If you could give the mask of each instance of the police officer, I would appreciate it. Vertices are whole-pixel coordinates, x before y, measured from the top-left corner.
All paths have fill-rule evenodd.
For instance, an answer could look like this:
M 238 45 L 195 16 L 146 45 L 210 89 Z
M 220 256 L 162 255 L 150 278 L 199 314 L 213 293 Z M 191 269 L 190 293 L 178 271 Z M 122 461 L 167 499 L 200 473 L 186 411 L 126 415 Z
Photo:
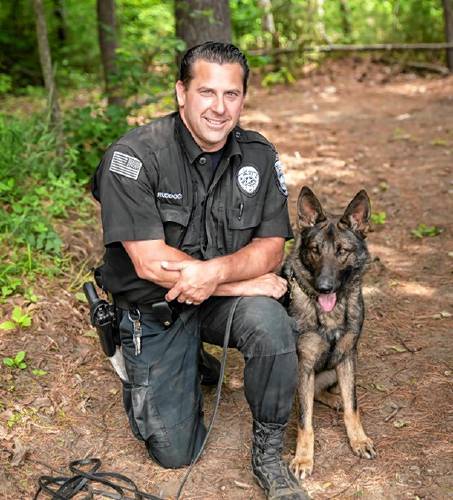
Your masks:
M 105 253 L 102 271 L 103 286 L 112 293 L 120 312 L 121 346 L 129 381 L 123 383 L 123 399 L 133 433 L 146 444 L 150 457 L 164 467 L 174 468 L 189 464 L 199 450 L 206 432 L 203 420 L 199 372 L 200 340 L 222 346 L 227 321 L 233 306 L 230 346 L 240 350 L 245 360 L 244 378 L 245 394 L 253 415 L 252 469 L 255 477 L 269 498 L 301 499 L 307 497 L 281 456 L 284 431 L 288 421 L 297 379 L 296 325 L 276 299 L 284 295 L 287 282 L 273 273 L 283 259 L 284 241 L 292 236 L 287 209 L 287 192 L 277 153 L 271 144 L 260 134 L 240 128 L 237 123 L 244 104 L 249 70 L 245 56 L 232 44 L 208 42 L 188 50 L 182 61 L 176 89 L 178 111 L 129 132 L 109 148 L 98 167 L 94 184 L 94 194 L 101 203 Z

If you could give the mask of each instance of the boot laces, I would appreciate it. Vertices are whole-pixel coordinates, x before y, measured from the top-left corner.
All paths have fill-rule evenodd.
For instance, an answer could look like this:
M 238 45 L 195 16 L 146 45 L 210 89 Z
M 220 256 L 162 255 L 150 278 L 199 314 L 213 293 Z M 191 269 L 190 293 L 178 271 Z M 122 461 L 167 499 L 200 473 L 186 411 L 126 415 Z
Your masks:
M 263 465 L 267 465 L 267 469 L 272 475 L 272 481 L 275 481 L 279 487 L 284 487 L 288 486 L 288 476 L 287 467 L 281 458 L 281 454 L 283 449 L 283 434 L 286 426 L 279 426 L 271 429 L 269 425 L 264 428 L 258 428 L 257 437 L 257 444 L 262 453 L 261 458 Z

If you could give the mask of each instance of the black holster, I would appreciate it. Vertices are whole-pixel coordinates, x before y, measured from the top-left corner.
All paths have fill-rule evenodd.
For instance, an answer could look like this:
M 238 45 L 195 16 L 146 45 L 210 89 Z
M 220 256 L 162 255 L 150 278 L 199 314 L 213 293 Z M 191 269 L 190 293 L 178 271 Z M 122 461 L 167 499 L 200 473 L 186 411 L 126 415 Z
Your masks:
M 116 350 L 116 346 L 120 344 L 119 329 L 114 305 L 99 297 L 95 288 L 92 282 L 87 282 L 82 286 L 90 307 L 90 318 L 92 326 L 96 328 L 103 352 L 109 357 L 113 356 Z

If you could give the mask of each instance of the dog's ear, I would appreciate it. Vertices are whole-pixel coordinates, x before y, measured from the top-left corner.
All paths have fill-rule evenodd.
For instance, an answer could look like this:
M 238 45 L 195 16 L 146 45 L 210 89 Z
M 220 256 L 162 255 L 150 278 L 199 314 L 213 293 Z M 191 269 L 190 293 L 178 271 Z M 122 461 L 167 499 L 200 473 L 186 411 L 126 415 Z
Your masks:
M 360 190 L 349 204 L 339 222 L 340 225 L 345 225 L 354 231 L 359 232 L 364 238 L 369 228 L 369 220 L 371 212 L 371 206 L 369 198 L 365 190 Z
M 315 225 L 316 223 L 321 222 L 326 219 L 324 212 L 319 201 L 314 194 L 308 187 L 304 186 L 301 190 L 298 199 L 297 207 L 298 213 L 298 225 L 301 230 Z

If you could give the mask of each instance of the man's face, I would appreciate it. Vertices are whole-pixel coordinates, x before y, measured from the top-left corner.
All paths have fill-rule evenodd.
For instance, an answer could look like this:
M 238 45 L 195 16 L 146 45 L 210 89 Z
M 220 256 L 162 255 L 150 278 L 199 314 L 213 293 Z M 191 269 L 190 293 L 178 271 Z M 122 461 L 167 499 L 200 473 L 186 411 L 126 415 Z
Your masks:
M 206 152 L 216 151 L 223 147 L 226 142 L 228 134 L 236 126 L 244 104 L 243 79 L 243 70 L 239 63 L 225 64 L 220 65 L 200 59 L 195 62 L 192 69 L 193 78 L 186 88 L 182 82 L 178 81 L 176 85 L 176 90 L 179 109 L 182 118 L 197 144 Z

